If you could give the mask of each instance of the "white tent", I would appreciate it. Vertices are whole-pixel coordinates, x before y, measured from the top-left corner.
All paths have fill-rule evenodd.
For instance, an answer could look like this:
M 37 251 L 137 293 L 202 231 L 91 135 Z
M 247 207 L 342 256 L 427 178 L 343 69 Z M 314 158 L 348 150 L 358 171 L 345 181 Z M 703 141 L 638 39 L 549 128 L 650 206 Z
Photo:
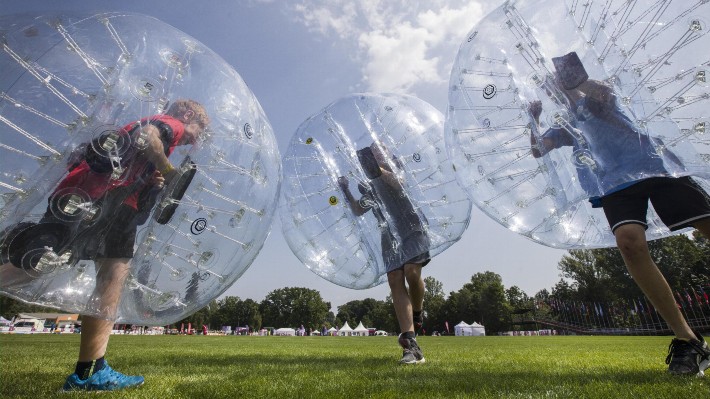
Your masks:
M 485 329 L 482 325 L 475 322 L 470 325 L 462 321 L 454 327 L 456 336 L 485 336 Z
M 338 330 L 338 336 L 351 336 L 353 335 L 353 331 L 351 327 L 349 326 L 347 320 L 344 325 Z
M 331 328 L 327 330 L 327 334 L 332 336 L 337 334 L 337 330 L 338 331 L 335 327 L 331 327 Z
M 485 327 L 477 322 L 473 322 L 470 326 L 473 333 L 472 335 L 475 336 L 485 336 Z
M 362 321 L 360 321 L 360 322 L 356 328 L 354 329 L 353 330 L 353 335 L 356 336 L 368 336 L 369 334 L 369 330 L 363 326 Z
M 274 331 L 274 335 L 287 336 L 295 336 L 295 329 L 291 328 L 280 328 Z

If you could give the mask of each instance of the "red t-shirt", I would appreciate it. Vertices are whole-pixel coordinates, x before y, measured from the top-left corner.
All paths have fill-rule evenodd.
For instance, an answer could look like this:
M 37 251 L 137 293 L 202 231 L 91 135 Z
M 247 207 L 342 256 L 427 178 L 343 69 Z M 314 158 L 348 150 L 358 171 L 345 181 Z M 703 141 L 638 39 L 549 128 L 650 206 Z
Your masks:
M 137 159 L 124 166 L 126 169 L 120 178 L 115 180 L 111 179 L 111 173 L 99 173 L 93 171 L 85 160 L 72 170 L 58 185 L 54 192 L 67 188 L 76 188 L 82 190 L 93 200 L 99 198 L 112 189 L 131 185 L 139 179 L 145 180 L 152 177 L 143 175 L 147 167 L 152 166 L 151 162 L 141 159 Z M 152 121 L 159 121 L 170 126 L 173 132 L 173 141 L 169 144 L 168 155 L 172 153 L 184 134 L 184 124 L 176 118 L 166 115 L 157 115 L 152 117 L 142 119 L 141 123 Z M 148 181 L 138 183 L 136 189 L 124 200 L 125 204 L 138 210 L 138 197 L 141 190 L 147 185 Z M 128 132 L 135 126 L 135 122 L 122 127 L 122 132 Z

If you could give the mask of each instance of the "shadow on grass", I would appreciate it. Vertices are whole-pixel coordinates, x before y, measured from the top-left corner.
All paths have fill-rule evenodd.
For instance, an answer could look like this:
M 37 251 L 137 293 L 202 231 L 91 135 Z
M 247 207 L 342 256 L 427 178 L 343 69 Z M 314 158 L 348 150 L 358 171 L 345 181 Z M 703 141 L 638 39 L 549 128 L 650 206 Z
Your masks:
M 263 354 L 255 355 L 223 356 L 172 356 L 168 363 L 189 361 L 193 365 L 183 367 L 184 376 L 192 375 L 188 382 L 179 382 L 174 389 L 189 397 L 206 396 L 213 397 L 227 397 L 234 394 L 253 394 L 257 397 L 278 395 L 287 392 L 298 397 L 321 397 L 344 394 L 368 397 L 400 397 L 407 394 L 416 397 L 504 397 L 521 395 L 527 397 L 624 397 L 624 392 L 631 396 L 654 397 L 659 383 L 675 385 L 682 389 L 682 378 L 669 376 L 662 372 L 625 371 L 596 369 L 590 373 L 582 370 L 556 371 L 541 369 L 519 370 L 492 370 L 474 362 L 451 364 L 432 362 L 416 365 L 399 365 L 397 356 L 381 355 L 364 357 L 346 353 L 330 356 Z M 159 368 L 157 363 L 151 365 Z
M 665 373 L 661 364 L 626 366 L 610 351 L 608 365 L 604 351 L 596 363 L 579 364 L 575 362 L 587 349 L 565 355 L 563 350 L 545 351 L 536 346 L 529 349 L 538 355 L 512 357 L 508 340 L 497 350 L 469 343 L 425 341 L 425 350 L 430 350 L 427 363 L 413 366 L 398 365 L 400 351 L 392 341 L 303 340 L 218 338 L 157 338 L 113 337 L 107 361 L 118 371 L 145 375 L 146 385 L 134 391 L 110 395 L 111 397 L 230 398 L 243 394 L 258 398 L 288 395 L 296 397 L 356 397 L 399 398 L 409 396 L 416 398 L 460 397 L 591 398 L 647 397 L 662 398 L 707 397 L 709 381 L 670 376 Z M 31 341 L 14 339 L 5 349 L 7 353 L 0 368 L 0 397 L 48 397 L 56 393 L 73 366 L 75 350 L 71 345 L 50 345 L 38 340 L 36 346 L 30 346 Z M 549 358 L 540 353 L 552 353 Z

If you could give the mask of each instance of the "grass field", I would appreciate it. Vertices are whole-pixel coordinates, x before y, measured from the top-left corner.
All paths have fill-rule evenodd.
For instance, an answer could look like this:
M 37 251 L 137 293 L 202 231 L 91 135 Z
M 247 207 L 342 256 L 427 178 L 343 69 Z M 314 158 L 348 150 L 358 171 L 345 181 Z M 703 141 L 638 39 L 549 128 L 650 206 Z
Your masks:
M 400 354 L 395 337 L 257 337 L 221 336 L 112 336 L 107 360 L 116 370 L 145 376 L 146 384 L 138 389 L 100 395 L 101 397 L 154 398 L 438 398 L 710 398 L 710 375 L 704 378 L 669 376 L 665 371 L 664 360 L 670 337 L 418 337 L 426 357 L 426 364 L 404 366 L 397 364 Z M 0 335 L 0 398 L 85 397 L 82 393 L 58 394 L 65 377 L 72 371 L 78 349 L 79 335 Z

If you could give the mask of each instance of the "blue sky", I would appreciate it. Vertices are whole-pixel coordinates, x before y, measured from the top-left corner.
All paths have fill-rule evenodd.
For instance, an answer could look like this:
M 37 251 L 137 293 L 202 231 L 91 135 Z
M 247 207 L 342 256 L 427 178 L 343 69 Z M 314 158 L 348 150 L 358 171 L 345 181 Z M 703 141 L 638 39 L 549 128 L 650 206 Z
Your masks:
M 415 1 L 399 0 L 305 0 L 283 1 L 258 0 L 189 2 L 180 0 L 164 1 L 77 1 L 30 1 L 0 0 L 1 13 L 56 11 L 72 12 L 111 11 L 138 12 L 158 18 L 195 38 L 217 53 L 236 69 L 257 97 L 271 122 L 282 154 L 296 129 L 306 118 L 340 97 L 357 92 L 397 92 L 417 96 L 444 112 L 447 106 L 448 79 L 459 44 L 478 20 L 499 4 L 495 2 L 444 0 Z M 489 270 L 500 274 L 506 287 L 515 285 L 531 295 L 544 288 L 550 289 L 560 278 L 557 264 L 566 251 L 546 247 L 528 240 L 504 228 L 474 208 L 470 225 L 461 240 L 431 262 L 424 270 L 424 275 L 433 277 L 442 282 L 446 293 L 459 289 L 475 273 Z M 315 289 L 336 308 L 348 301 L 370 297 L 383 300 L 390 291 L 386 285 L 359 291 L 340 287 L 320 278 L 306 269 L 292 253 L 283 237 L 277 215 L 266 243 L 252 266 L 225 294 L 261 301 L 269 291 L 285 287 L 305 287 Z

